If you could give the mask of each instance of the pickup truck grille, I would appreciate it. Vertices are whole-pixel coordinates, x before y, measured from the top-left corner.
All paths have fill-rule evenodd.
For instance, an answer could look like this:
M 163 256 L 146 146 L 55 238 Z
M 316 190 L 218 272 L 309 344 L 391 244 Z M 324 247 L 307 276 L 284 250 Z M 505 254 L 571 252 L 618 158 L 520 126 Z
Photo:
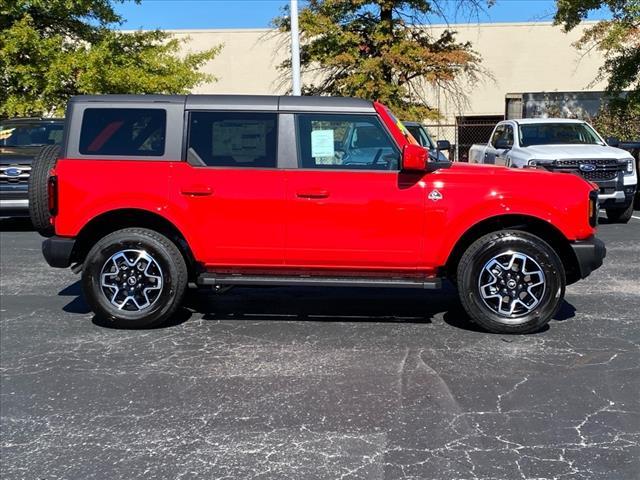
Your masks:
M 570 159 L 568 160 L 555 160 L 550 166 L 549 170 L 554 171 L 574 173 L 578 174 L 587 180 L 596 182 L 601 181 L 612 180 L 616 178 L 619 172 L 624 170 L 625 166 L 621 164 L 615 159 Z M 592 171 L 584 171 L 580 169 L 580 166 L 585 164 L 592 165 L 596 168 Z
M 0 166 L 0 184 L 24 184 L 28 183 L 30 175 L 31 169 L 31 165 L 11 164 L 13 165 L 4 165 Z

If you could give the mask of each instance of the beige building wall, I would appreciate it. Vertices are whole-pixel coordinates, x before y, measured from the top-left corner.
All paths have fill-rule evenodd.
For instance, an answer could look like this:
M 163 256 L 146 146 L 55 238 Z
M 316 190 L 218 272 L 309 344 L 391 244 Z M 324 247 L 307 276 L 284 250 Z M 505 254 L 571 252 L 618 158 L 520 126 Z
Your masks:
M 583 24 L 567 35 L 561 29 L 548 23 L 500 23 L 496 24 L 454 25 L 449 28 L 458 31 L 458 41 L 470 41 L 482 58 L 482 66 L 494 78 L 486 78 L 474 86 L 467 88 L 469 102 L 465 105 L 447 98 L 443 92 L 429 91 L 427 97 L 433 107 L 439 105 L 444 117 L 451 121 L 456 115 L 500 115 L 504 113 L 505 93 L 603 90 L 603 83 L 592 84 L 604 59 L 597 51 L 584 55 L 572 46 L 589 23 Z M 275 67 L 289 55 L 288 37 L 267 29 L 247 29 L 243 30 L 215 30 L 171 31 L 178 37 L 190 37 L 184 50 L 199 51 L 218 44 L 224 44 L 222 52 L 212 61 L 204 66 L 203 70 L 216 76 L 219 81 L 199 86 L 193 93 L 276 94 L 284 93 L 290 84 Z M 436 36 L 443 30 L 443 26 L 429 27 Z

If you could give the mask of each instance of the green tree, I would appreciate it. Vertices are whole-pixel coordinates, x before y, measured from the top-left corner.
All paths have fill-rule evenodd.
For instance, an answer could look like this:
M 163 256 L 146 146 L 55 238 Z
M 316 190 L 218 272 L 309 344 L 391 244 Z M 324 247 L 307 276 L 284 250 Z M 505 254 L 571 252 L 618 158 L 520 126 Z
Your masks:
M 590 121 L 600 134 L 606 137 L 615 137 L 624 141 L 637 141 L 640 137 L 640 105 L 630 105 L 626 102 L 619 102 L 617 103 L 605 105 Z
M 427 27 L 419 26 L 437 5 L 429 0 L 311 0 L 299 13 L 301 37 L 301 63 L 305 81 L 303 93 L 313 95 L 327 94 L 359 97 L 382 101 L 405 119 L 421 119 L 437 117 L 438 112 L 427 104 L 425 98 L 425 86 L 436 86 L 459 96 L 460 78 L 475 81 L 480 72 L 479 57 L 468 42 L 457 42 L 453 31 L 446 29 L 435 38 Z M 288 9 L 284 15 L 273 20 L 275 25 L 282 33 L 290 30 Z M 292 63 L 288 59 L 279 66 L 287 72 Z
M 615 100 L 611 107 L 624 114 L 630 114 L 629 108 L 636 109 L 640 106 L 640 0 L 557 0 L 557 9 L 554 19 L 556 24 L 561 25 L 565 31 L 570 31 L 587 18 L 590 12 L 607 7 L 611 12 L 611 19 L 600 21 L 586 29 L 575 45 L 584 51 L 597 50 L 604 54 L 604 63 L 600 69 L 598 79 L 607 79 L 607 92 L 615 99 L 624 91 L 629 91 L 626 101 Z
M 113 8 L 114 0 L 0 0 L 0 116 L 31 115 L 62 115 L 69 96 L 80 94 L 133 93 L 185 93 L 201 82 L 215 80 L 212 76 L 198 72 L 199 67 L 216 56 L 221 47 L 217 46 L 203 52 L 178 55 L 184 40 L 180 41 L 161 31 L 118 32 L 112 29 L 122 23 L 122 19 Z

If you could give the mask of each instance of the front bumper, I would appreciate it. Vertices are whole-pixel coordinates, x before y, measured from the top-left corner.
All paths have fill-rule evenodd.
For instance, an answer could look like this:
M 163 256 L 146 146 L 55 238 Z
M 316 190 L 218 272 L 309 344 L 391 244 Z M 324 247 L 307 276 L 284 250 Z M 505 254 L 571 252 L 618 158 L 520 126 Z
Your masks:
M 606 255 L 606 248 L 604 242 L 594 236 L 586 240 L 572 242 L 570 245 L 573 250 L 577 260 L 579 270 L 580 278 L 585 278 L 593 271 L 601 266 Z
M 624 190 L 619 190 L 612 194 L 598 194 L 599 207 L 604 209 L 611 208 L 626 208 L 629 204 L 633 202 L 636 191 L 636 185 L 624 186 Z
M 73 251 L 75 244 L 75 239 L 54 236 L 43 241 L 42 250 L 44 257 L 47 262 L 51 267 L 60 268 L 66 268 L 70 266 Z
M 11 199 L 0 199 L 0 217 L 22 217 L 29 216 L 29 206 L 28 199 L 19 199 L 15 200 Z
M 0 216 L 4 217 L 25 216 L 29 216 L 29 210 L 28 191 L 25 185 L 10 185 L 0 184 Z

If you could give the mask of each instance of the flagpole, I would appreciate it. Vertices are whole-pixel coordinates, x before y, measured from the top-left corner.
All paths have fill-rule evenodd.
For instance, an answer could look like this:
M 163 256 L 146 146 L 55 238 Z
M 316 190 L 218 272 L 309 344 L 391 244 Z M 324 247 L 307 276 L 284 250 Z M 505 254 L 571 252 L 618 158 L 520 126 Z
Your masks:
M 301 95 L 300 66 L 300 44 L 299 37 L 298 14 L 298 0 L 291 0 L 290 7 L 291 39 L 292 71 L 292 95 L 299 96 Z

